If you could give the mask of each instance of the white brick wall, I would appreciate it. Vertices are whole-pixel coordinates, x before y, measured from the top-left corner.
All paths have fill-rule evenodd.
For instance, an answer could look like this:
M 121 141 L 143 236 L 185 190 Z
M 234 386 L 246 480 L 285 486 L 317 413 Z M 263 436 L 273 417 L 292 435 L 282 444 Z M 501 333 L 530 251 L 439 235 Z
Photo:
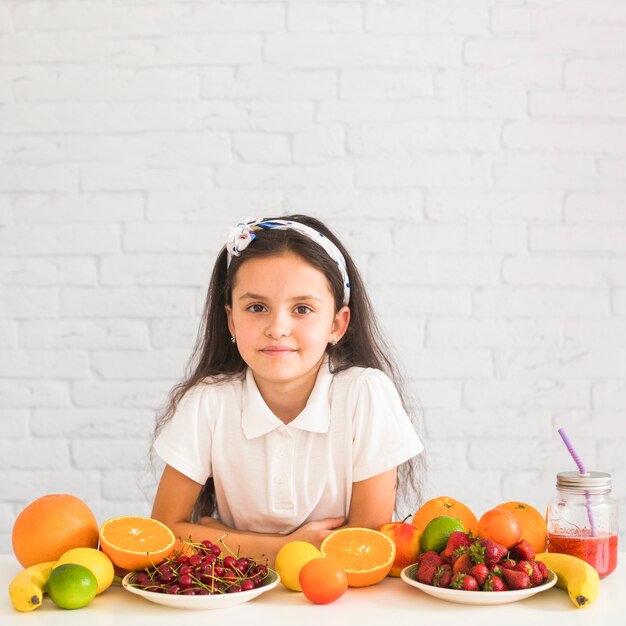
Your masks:
M 100 521 L 117 514 L 149 513 L 155 480 L 146 460 L 154 413 L 182 373 L 193 341 L 211 267 L 225 229 L 242 215 L 307 212 L 328 221 L 346 241 L 362 269 L 382 323 L 394 343 L 421 412 L 430 465 L 424 497 L 449 493 L 479 512 L 507 499 L 525 499 L 542 510 L 552 495 L 555 472 L 573 468 L 555 429 L 565 427 L 589 466 L 613 473 L 616 497 L 626 512 L 626 169 L 626 3 L 622 0 L 207 0 L 201 2 L 125 0 L 0 0 L 0 552 L 9 552 L 12 521 L 24 505 L 44 493 L 71 492 L 89 501 Z

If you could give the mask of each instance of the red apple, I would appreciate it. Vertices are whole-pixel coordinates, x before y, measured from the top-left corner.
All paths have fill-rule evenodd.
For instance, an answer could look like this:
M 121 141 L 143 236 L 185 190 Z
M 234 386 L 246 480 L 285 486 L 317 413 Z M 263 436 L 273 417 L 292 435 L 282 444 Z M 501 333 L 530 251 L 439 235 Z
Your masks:
M 402 570 L 409 565 L 415 563 L 420 552 L 420 544 L 421 530 L 411 523 L 408 523 L 404 522 L 394 522 L 382 525 L 377 530 L 383 533 L 392 539 L 396 546 L 396 556 L 392 567 L 388 575 L 394 577 L 399 577 Z

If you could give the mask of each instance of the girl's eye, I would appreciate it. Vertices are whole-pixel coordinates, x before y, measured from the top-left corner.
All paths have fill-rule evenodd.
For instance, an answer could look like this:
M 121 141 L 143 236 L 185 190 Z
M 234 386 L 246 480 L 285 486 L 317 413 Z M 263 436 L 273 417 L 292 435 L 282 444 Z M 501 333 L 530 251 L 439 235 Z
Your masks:
M 299 314 L 305 315 L 312 312 L 311 308 L 305 305 L 298 305 L 295 310 Z
M 254 313 L 259 313 L 263 312 L 265 309 L 264 305 L 258 304 L 253 304 L 248 307 L 248 310 Z

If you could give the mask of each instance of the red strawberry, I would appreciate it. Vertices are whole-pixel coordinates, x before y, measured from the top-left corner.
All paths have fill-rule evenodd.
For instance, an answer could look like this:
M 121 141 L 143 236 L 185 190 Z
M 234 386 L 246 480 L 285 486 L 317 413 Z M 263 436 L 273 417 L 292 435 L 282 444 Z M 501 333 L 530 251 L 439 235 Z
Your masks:
M 521 571 L 527 574 L 531 581 L 531 586 L 537 586 L 543 582 L 543 575 L 536 562 L 532 561 L 520 560 L 514 569 Z
M 455 531 L 450 534 L 446 547 L 441 554 L 442 557 L 451 559 L 460 556 L 461 552 L 455 556 L 455 552 L 463 548 L 467 548 L 471 544 L 472 540 L 467 533 L 460 531 Z
M 531 587 L 530 577 L 525 573 L 517 570 L 507 569 L 505 568 L 501 570 L 503 578 L 511 590 L 526 589 Z
M 470 557 L 469 553 L 466 552 L 457 558 L 454 562 L 452 568 L 452 572 L 455 574 L 459 572 L 468 573 L 472 567 L 473 563 Z
M 543 582 L 543 575 L 536 561 L 519 561 L 515 568 L 515 569 L 528 575 L 530 579 L 530 584 L 535 587 Z
M 544 579 L 543 575 L 536 561 L 532 560 L 527 562 L 532 566 L 532 573 L 530 574 L 531 584 L 533 587 L 542 584 Z
M 543 562 L 539 561 L 535 561 L 536 564 L 540 571 L 544 582 L 547 579 L 548 575 L 548 571 L 547 567 Z
M 448 564 L 445 564 L 438 567 L 434 575 L 432 584 L 436 587 L 448 588 L 450 584 L 452 577 L 452 570 Z
M 505 582 L 499 577 L 492 574 L 487 579 L 483 586 L 483 591 L 505 591 L 509 589 Z
M 488 568 L 490 574 L 493 574 L 499 577 L 502 577 L 501 567 L 500 564 L 498 564 Z
M 469 574 L 475 578 L 480 586 L 483 586 L 490 573 L 486 565 L 482 564 L 477 564 L 470 569 Z
M 431 563 L 422 563 L 419 567 L 417 571 L 416 578 L 418 582 L 425 584 L 432 585 L 437 566 Z
M 515 569 L 517 564 L 518 563 L 514 560 L 509 558 L 508 559 L 504 559 L 498 563 L 499 566 L 503 568 L 510 569 Z
M 465 573 L 459 572 L 453 576 L 450 586 L 452 588 L 465 590 L 470 591 L 479 591 L 479 587 L 478 583 L 474 577 L 470 575 Z
M 432 585 L 435 574 L 438 568 L 444 564 L 443 559 L 434 553 L 434 556 L 424 558 L 419 564 L 416 577 L 418 581 L 424 584 Z
M 437 553 L 436 551 L 430 550 L 418 555 L 416 562 L 419 566 L 422 562 L 430 560 L 439 561 L 441 557 Z
M 509 557 L 516 560 L 524 560 L 529 561 L 534 560 L 535 556 L 535 552 L 531 544 L 527 540 L 523 539 L 510 549 Z
M 507 549 L 503 546 L 489 539 L 477 538 L 470 547 L 470 553 L 475 564 L 482 563 L 490 567 L 498 563 L 507 553 Z

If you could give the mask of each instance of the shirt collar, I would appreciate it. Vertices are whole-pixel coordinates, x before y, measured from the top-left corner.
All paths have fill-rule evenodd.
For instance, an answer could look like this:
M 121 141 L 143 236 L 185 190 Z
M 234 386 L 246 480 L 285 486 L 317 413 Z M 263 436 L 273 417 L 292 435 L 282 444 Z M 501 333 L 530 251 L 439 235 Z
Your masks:
M 330 371 L 327 358 L 325 359 L 319 369 L 314 387 L 303 411 L 286 427 L 319 433 L 328 433 L 330 422 L 330 406 L 329 393 L 333 377 Z M 242 425 L 244 433 L 247 439 L 252 439 L 266 434 L 285 424 L 274 415 L 261 396 L 251 371 L 248 367 L 243 386 L 242 409 Z

